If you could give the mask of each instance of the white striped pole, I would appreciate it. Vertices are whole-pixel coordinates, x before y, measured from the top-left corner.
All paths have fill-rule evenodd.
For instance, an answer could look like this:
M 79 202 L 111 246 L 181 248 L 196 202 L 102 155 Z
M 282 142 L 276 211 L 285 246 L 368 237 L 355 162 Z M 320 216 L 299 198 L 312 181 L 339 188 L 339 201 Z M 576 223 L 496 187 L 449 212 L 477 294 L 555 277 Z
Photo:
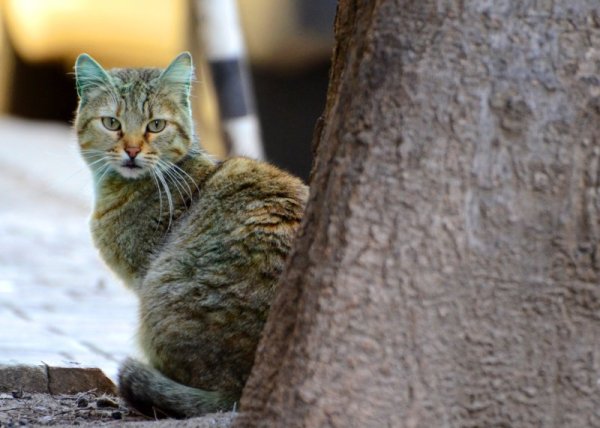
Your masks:
M 258 159 L 264 159 L 264 151 L 261 139 L 259 123 L 255 111 L 250 75 L 247 63 L 243 35 L 239 19 L 236 0 L 196 0 L 196 8 L 199 18 L 198 23 L 199 37 L 203 52 L 206 56 L 217 96 L 222 127 L 225 137 L 231 148 L 230 154 L 247 156 Z

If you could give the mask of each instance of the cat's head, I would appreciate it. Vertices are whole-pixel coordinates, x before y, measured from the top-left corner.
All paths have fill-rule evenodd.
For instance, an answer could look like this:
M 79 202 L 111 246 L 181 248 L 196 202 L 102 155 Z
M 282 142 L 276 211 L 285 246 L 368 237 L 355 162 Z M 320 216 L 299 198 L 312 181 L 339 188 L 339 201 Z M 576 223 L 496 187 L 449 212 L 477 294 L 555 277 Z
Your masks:
M 92 169 L 102 174 L 111 169 L 128 178 L 139 178 L 156 168 L 163 169 L 183 158 L 189 152 L 194 140 L 194 135 L 189 97 L 193 73 L 192 56 L 186 52 L 176 57 L 166 69 L 132 68 L 105 70 L 89 55 L 83 54 L 77 58 L 75 66 L 79 103 L 75 125 L 82 154 Z

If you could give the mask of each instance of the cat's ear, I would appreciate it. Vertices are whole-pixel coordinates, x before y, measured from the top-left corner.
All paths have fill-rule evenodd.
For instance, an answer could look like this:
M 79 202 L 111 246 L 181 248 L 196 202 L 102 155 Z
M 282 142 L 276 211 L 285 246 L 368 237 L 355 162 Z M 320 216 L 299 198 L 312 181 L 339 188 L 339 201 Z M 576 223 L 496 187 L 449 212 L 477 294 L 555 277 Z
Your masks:
M 186 95 L 189 95 L 194 72 L 191 54 L 188 52 L 183 52 L 177 56 L 163 72 L 160 77 L 161 81 L 167 84 L 182 88 L 185 91 Z
M 78 56 L 75 64 L 76 82 L 77 92 L 80 98 L 84 98 L 86 92 L 96 87 L 111 86 L 112 82 L 110 77 L 102 67 L 90 56 L 84 53 Z

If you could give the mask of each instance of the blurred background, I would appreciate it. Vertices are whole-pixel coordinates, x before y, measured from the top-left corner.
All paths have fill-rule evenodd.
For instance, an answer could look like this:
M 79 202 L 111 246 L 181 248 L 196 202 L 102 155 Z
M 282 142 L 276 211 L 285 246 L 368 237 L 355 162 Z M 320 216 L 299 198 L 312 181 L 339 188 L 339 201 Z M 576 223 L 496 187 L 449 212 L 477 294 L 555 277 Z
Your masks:
M 215 88 L 214 60 L 222 60 L 213 48 L 224 32 L 240 32 L 242 44 L 242 65 L 250 106 L 258 120 L 255 130 L 265 159 L 307 180 L 311 164 L 311 139 L 315 122 L 324 107 L 333 37 L 336 0 L 230 0 L 240 28 L 231 28 L 231 22 L 220 21 L 218 13 L 207 20 L 220 0 L 0 0 L 0 326 L 0 362 L 59 363 L 71 362 L 102 367 L 112 376 L 117 363 L 134 346 L 135 301 L 101 264 L 89 239 L 86 220 L 91 208 L 91 187 L 88 173 L 78 156 L 75 139 L 70 127 L 77 101 L 72 70 L 76 56 L 86 51 L 106 68 L 147 66 L 164 67 L 181 51 L 190 50 L 195 58 L 197 79 L 193 94 L 194 111 L 202 146 L 216 157 L 224 157 L 234 150 L 224 129 L 223 108 Z
M 179 53 L 185 49 L 193 52 L 197 68 L 196 103 L 195 108 L 203 143 L 207 149 L 221 157 L 227 153 L 220 134 L 212 80 L 207 67 L 207 58 L 202 54 L 201 29 L 202 0 L 102 0 L 0 0 L 0 112 L 30 119 L 51 120 L 68 124 L 72 119 L 76 101 L 72 69 L 75 58 L 82 52 L 88 52 L 105 67 L 165 66 Z M 332 31 L 336 0 L 238 0 L 237 5 L 253 81 L 255 100 L 267 159 L 307 179 L 311 163 L 310 142 L 314 124 L 323 107 L 333 38 Z

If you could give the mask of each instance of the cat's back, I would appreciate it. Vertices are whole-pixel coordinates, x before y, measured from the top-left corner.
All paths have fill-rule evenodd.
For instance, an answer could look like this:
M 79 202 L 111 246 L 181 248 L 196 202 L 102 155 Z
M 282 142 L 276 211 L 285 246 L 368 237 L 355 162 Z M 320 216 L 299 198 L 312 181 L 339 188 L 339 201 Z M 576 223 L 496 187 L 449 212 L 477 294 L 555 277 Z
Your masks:
M 160 265 L 163 272 L 165 263 L 173 263 L 168 269 L 171 278 L 185 280 L 194 277 L 203 284 L 218 286 L 223 280 L 227 284 L 252 281 L 255 276 L 277 276 L 302 218 L 308 194 L 308 187 L 299 179 L 270 164 L 238 156 L 220 163 L 206 180 L 186 213 L 177 223 L 170 233 L 170 237 L 160 251 L 154 265 Z M 181 266 L 185 266 L 178 275 L 172 276 Z
M 165 250 L 178 252 L 183 248 L 191 250 L 193 254 L 211 254 L 210 263 L 214 263 L 221 253 L 224 257 L 237 255 L 248 260 L 257 260 L 269 256 L 281 246 L 285 246 L 287 251 L 301 220 L 308 195 L 308 188 L 297 178 L 269 164 L 242 157 L 235 157 L 220 163 L 203 185 L 198 198 L 192 204 L 189 211 L 172 234 L 174 238 Z M 217 262 L 216 269 L 220 268 Z
M 275 291 L 275 286 L 301 220 L 308 193 L 307 187 L 298 179 L 270 165 L 245 158 L 233 158 L 220 164 L 202 186 L 199 195 L 171 233 L 171 238 L 165 245 L 149 270 L 141 297 L 142 323 L 139 336 L 152 364 L 169 377 L 187 385 L 212 389 L 241 390 L 252 364 L 254 352 Z M 181 342 L 192 350 L 202 349 L 201 355 L 195 355 L 195 370 L 185 366 L 185 358 L 192 357 L 180 346 Z
M 301 215 L 308 195 L 308 188 L 297 178 L 270 164 L 243 157 L 235 157 L 227 160 L 220 164 L 212 175 L 207 181 L 203 190 L 203 197 L 212 199 L 224 209 L 237 213 L 244 222 L 260 221 L 261 215 L 277 214 L 279 210 L 274 213 L 261 210 L 257 207 L 264 206 L 286 208 L 290 209 L 290 214 L 294 217 L 293 213 L 297 211 Z
M 235 157 L 221 163 L 202 187 L 199 199 L 192 206 L 179 231 L 179 242 L 186 241 L 189 246 L 203 252 L 213 249 L 217 242 L 208 247 L 204 244 L 209 240 L 220 240 L 219 249 L 230 255 L 239 251 L 244 251 L 242 255 L 258 260 L 262 257 L 269 257 L 271 252 L 276 251 L 278 246 L 285 246 L 286 254 L 301 220 L 308 195 L 308 188 L 297 178 L 272 165 L 243 157 Z

